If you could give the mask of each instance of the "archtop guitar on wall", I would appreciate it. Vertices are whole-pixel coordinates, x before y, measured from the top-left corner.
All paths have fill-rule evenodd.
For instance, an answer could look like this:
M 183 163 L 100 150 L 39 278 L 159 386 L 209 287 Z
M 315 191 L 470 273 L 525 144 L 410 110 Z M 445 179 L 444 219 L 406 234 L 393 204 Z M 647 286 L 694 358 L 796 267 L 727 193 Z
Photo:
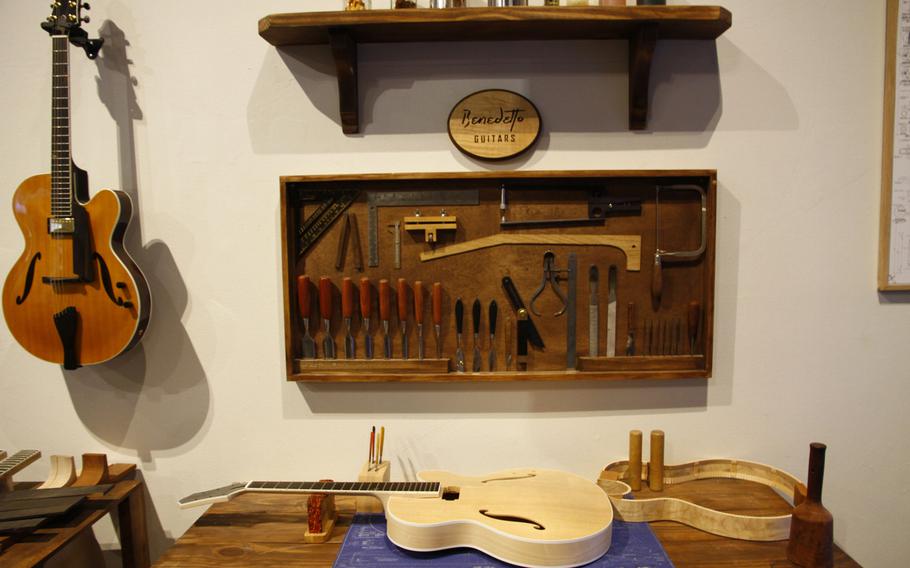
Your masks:
M 13 196 L 14 215 L 25 239 L 25 250 L 10 271 L 3 288 L 3 310 L 10 332 L 24 348 L 38 358 L 63 365 L 66 369 L 105 362 L 133 347 L 144 335 L 151 309 L 151 300 L 146 280 L 123 246 L 123 240 L 132 212 L 132 205 L 127 193 L 104 189 L 88 200 L 88 175 L 71 160 L 69 42 L 84 49 L 90 58 L 95 58 L 103 40 L 90 40 L 80 25 L 89 18 L 81 13 L 89 6 L 78 1 L 58 0 L 52 4 L 52 14 L 42 26 L 52 38 L 52 101 L 51 173 L 34 176 L 23 181 Z
M 292 482 L 257 481 L 241 483 L 191 495 L 178 502 L 184 508 L 224 501 L 245 492 L 288 493 L 326 493 L 375 496 L 382 502 L 387 522 L 388 537 L 396 546 L 413 551 L 432 551 L 462 547 L 474 548 L 506 562 L 527 567 L 568 567 L 584 565 L 601 557 L 611 546 L 613 509 L 607 494 L 594 483 L 576 475 L 558 471 L 538 469 L 517 469 L 499 472 L 481 477 L 465 477 L 442 471 L 420 472 L 420 482 Z

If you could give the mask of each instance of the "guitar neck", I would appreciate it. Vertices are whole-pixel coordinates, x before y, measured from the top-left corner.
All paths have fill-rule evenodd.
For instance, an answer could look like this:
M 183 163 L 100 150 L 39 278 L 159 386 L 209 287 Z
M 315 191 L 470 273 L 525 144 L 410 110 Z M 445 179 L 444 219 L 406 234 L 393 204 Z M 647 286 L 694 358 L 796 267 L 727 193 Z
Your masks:
M 40 451 L 34 450 L 23 450 L 0 462 L 0 480 L 12 475 L 39 459 L 41 455 Z
M 53 217 L 68 217 L 72 215 L 73 197 L 72 188 L 70 102 L 70 84 L 69 39 L 67 35 L 52 35 L 52 91 L 51 110 L 52 122 L 51 145 L 51 167 L 52 185 L 51 212 Z
M 382 500 L 391 496 L 416 497 L 441 497 L 441 485 L 437 482 L 294 482 L 272 481 L 251 481 L 244 483 L 238 483 L 217 489 L 196 493 L 179 500 L 179 505 L 183 508 L 187 508 L 225 501 L 239 494 L 249 492 L 276 493 L 310 493 L 337 494 L 361 496 L 375 496 Z

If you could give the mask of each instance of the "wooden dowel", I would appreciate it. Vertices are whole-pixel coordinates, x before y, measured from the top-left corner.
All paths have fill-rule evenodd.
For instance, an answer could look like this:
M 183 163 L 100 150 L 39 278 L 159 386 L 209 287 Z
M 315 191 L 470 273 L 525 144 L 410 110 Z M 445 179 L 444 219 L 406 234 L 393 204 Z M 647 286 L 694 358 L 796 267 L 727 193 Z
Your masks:
M 653 491 L 662 491 L 663 487 L 664 451 L 664 432 L 660 430 L 651 430 L 649 473 L 648 477 L 649 483 L 649 488 Z
M 641 490 L 642 473 L 642 444 L 643 438 L 641 430 L 631 430 L 629 436 L 629 485 L 633 491 L 637 491 Z

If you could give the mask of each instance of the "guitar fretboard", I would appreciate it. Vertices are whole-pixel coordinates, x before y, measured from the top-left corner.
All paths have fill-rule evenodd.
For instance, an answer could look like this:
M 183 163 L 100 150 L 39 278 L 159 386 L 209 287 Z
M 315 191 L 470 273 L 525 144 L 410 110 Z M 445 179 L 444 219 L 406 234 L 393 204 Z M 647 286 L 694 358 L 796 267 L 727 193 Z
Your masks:
M 70 108 L 69 49 L 67 36 L 52 36 L 52 124 L 51 147 L 52 183 L 51 202 L 51 214 L 55 217 L 68 217 L 72 215 L 73 197 L 72 193 Z
M 439 482 L 290 482 L 268 481 L 252 481 L 247 486 L 247 490 L 274 491 L 284 491 L 326 493 L 423 493 L 435 495 L 439 493 L 440 486 Z
M 41 456 L 40 451 L 34 450 L 23 450 L 0 462 L 0 479 L 12 474 L 35 461 Z

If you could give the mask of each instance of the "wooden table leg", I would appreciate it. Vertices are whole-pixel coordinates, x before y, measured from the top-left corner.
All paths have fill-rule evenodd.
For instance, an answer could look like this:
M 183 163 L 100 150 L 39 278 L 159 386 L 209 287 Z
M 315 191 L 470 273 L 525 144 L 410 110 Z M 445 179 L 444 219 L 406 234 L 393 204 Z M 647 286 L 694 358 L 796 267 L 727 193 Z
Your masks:
M 150 558 L 145 511 L 144 484 L 139 484 L 118 506 L 118 519 L 121 547 L 123 568 L 148 568 L 150 564 Z

